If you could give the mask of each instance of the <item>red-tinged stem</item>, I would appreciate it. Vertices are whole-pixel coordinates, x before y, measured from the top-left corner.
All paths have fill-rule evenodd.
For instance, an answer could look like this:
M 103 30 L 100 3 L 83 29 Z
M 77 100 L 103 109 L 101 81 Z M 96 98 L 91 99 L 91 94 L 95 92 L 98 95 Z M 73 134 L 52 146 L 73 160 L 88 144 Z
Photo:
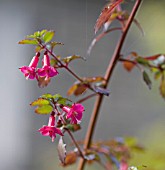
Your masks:
M 60 61 L 54 53 L 47 48 L 41 44 L 48 53 L 52 56 L 53 56 L 56 61 L 64 68 L 69 72 L 78 80 L 81 82 L 83 82 L 83 80 L 75 73 L 67 66 Z
M 79 153 L 82 159 L 85 159 L 83 154 L 78 144 L 74 138 L 71 132 L 69 131 L 71 130 L 66 129 L 67 132 L 71 138 Z
M 81 103 L 97 95 L 98 94 L 94 93 L 92 94 L 91 94 L 77 101 L 76 103 Z
M 120 57 L 120 53 L 125 39 L 129 29 L 132 23 L 136 13 L 142 1 L 143 0 L 136 0 L 135 4 L 128 19 L 127 23 L 123 31 L 123 33 L 117 45 L 113 55 L 110 61 L 109 65 L 107 69 L 104 77 L 106 81 L 105 88 L 107 87 L 108 83 L 109 82 L 113 72 L 118 60 Z M 86 135 L 84 145 L 84 150 L 86 151 L 90 146 L 92 138 L 94 134 L 94 131 L 96 123 L 100 109 L 103 99 L 103 95 L 101 94 L 100 93 L 96 100 L 94 107 L 93 112 L 91 116 L 88 129 Z M 80 159 L 79 165 L 78 166 L 78 170 L 83 170 L 85 165 L 86 161 L 85 159 Z
M 82 78 L 81 78 L 74 72 L 66 65 L 61 62 L 54 53 L 45 46 L 44 45 L 40 43 L 40 46 L 44 48 L 55 60 L 59 63 L 61 67 L 65 68 L 66 70 L 78 80 L 83 83 L 84 82 Z M 99 94 L 88 84 L 86 84 L 86 87 L 97 94 Z

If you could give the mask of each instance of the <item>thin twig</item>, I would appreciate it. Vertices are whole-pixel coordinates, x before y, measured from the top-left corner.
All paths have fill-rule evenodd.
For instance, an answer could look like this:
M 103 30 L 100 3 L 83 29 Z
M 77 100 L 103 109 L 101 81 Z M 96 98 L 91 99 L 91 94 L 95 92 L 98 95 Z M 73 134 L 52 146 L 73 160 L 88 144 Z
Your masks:
M 74 138 L 71 132 L 69 131 L 71 130 L 65 129 L 71 138 L 77 149 L 79 153 L 83 160 L 84 158 L 85 160 L 84 155 L 81 150 L 78 144 Z
M 120 56 L 120 53 L 125 39 L 129 29 L 132 23 L 136 13 L 142 1 L 143 0 L 137 0 L 128 19 L 127 23 L 123 31 L 123 33 L 117 45 L 111 60 L 110 61 L 110 62 L 104 77 L 106 81 L 105 88 L 107 87 L 108 83 L 109 82 L 112 75 L 114 69 Z M 103 99 L 103 95 L 101 94 L 100 93 L 96 100 L 89 124 L 89 126 L 86 134 L 84 146 L 84 150 L 87 150 L 90 146 L 91 141 L 93 136 L 95 127 L 99 112 Z M 78 170 L 83 170 L 84 166 L 85 166 L 86 160 L 81 158 L 78 166 Z
M 40 46 L 44 48 L 55 60 L 59 63 L 61 67 L 65 68 L 68 72 L 78 80 L 83 83 L 84 83 L 83 79 L 81 78 L 74 72 L 68 67 L 68 65 L 63 64 L 52 51 L 47 48 L 46 46 L 41 43 L 40 42 Z M 86 87 L 97 94 L 99 94 L 89 85 L 91 84 L 83 84 L 87 86 Z
M 98 94 L 94 93 L 92 94 L 91 94 L 77 101 L 76 103 L 81 103 L 87 100 L 92 97 L 96 96 Z

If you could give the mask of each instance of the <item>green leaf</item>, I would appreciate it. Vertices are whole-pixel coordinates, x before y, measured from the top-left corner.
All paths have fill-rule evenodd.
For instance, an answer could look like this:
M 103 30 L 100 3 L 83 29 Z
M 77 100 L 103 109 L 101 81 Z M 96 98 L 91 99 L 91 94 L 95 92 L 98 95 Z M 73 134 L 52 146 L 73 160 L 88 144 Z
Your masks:
M 19 40 L 19 44 L 25 44 L 38 45 L 38 44 L 37 40 L 32 39 L 34 40 L 26 39 L 25 39 L 20 41 Z
M 81 59 L 86 60 L 82 57 L 77 55 L 71 55 L 73 56 L 69 56 L 67 57 L 62 59 L 62 61 L 66 63 L 67 64 L 71 62 L 73 60 L 77 59 Z
M 68 100 L 69 99 L 65 98 L 62 97 L 58 99 L 57 102 L 59 104 L 66 105 L 66 104 Z
M 59 94 L 56 94 L 52 96 L 54 97 L 53 98 L 56 100 L 60 99 L 58 98 L 62 98 L 63 97 Z
M 51 58 L 50 62 L 51 66 L 56 67 L 58 67 L 58 61 L 53 58 Z M 55 56 L 60 60 L 61 57 L 59 56 Z
M 141 57 L 137 57 L 136 60 L 138 63 L 144 66 L 149 66 L 149 61 L 146 59 Z
M 81 129 L 81 126 L 78 124 L 70 124 L 66 125 L 65 129 L 66 128 L 71 131 L 73 132 L 77 131 Z
M 49 103 L 49 101 L 45 99 L 40 98 L 34 101 L 29 105 L 33 106 L 39 106 L 48 105 Z
M 44 105 L 37 107 L 35 110 L 35 112 L 38 114 L 48 114 L 52 112 L 53 110 L 52 106 L 48 105 Z
M 40 31 L 36 31 L 34 34 L 35 38 L 39 38 L 40 36 Z
M 41 98 L 50 99 L 54 97 L 49 93 L 45 94 L 44 93 L 41 97 Z
M 152 83 L 148 75 L 144 70 L 143 72 L 143 79 L 144 81 L 147 85 L 150 90 L 151 88 Z
M 63 43 L 59 42 L 52 41 L 54 42 L 50 42 L 51 47 L 53 48 L 57 45 L 65 45 Z
M 49 31 L 45 32 L 45 33 L 42 38 L 45 43 L 47 43 L 51 41 L 54 36 L 55 32 L 53 31 Z
M 46 28 L 44 31 L 43 29 L 40 33 L 40 37 L 41 36 L 47 32 Z

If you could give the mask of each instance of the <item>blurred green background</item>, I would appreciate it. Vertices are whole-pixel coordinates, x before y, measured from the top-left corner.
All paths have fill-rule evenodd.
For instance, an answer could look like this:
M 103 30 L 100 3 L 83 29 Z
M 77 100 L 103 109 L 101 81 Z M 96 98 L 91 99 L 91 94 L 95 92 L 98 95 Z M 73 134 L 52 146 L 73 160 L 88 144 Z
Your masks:
M 30 108 L 29 103 L 44 93 L 59 93 L 65 96 L 67 90 L 75 80 L 66 72 L 60 70 L 60 75 L 53 79 L 51 84 L 46 88 L 42 89 L 38 88 L 36 81 L 26 81 L 18 69 L 21 66 L 29 64 L 31 58 L 34 54 L 34 50 L 32 46 L 21 46 L 16 43 L 27 35 L 39 30 L 46 29 L 52 29 L 56 31 L 55 40 L 66 44 L 62 47 L 56 48 L 56 53 L 64 57 L 69 55 L 76 54 L 86 57 L 86 52 L 89 45 L 94 36 L 94 32 L 93 28 L 103 6 L 107 2 L 103 0 L 5 0 L 0 0 L 0 19 L 1 23 L 0 30 L 1 44 L 0 42 L 1 59 L 0 66 L 1 70 L 0 101 L 0 126 L 1 132 L 0 149 L 1 153 L 0 158 L 0 169 L 5 170 L 56 170 L 64 169 L 59 166 L 56 147 L 56 142 L 52 144 L 51 140 L 40 135 L 37 131 L 43 124 L 47 124 L 48 116 L 41 116 L 34 114 L 33 108 Z M 124 70 L 121 64 L 117 64 L 109 89 L 111 93 L 110 97 L 105 97 L 104 103 L 101 110 L 94 138 L 96 140 L 105 140 L 120 136 L 134 136 L 138 138 L 140 143 L 146 147 L 146 153 L 142 155 L 135 155 L 132 164 L 136 166 L 146 165 L 151 170 L 165 170 L 165 149 L 164 145 L 165 135 L 165 108 L 164 101 L 159 94 L 158 83 L 153 83 L 152 90 L 149 90 L 142 80 L 142 77 L 139 71 L 135 69 L 130 73 Z M 126 40 L 122 53 L 126 55 L 131 51 L 136 51 L 141 55 L 148 56 L 159 53 L 165 53 L 165 12 L 164 8 L 165 4 L 165 0 L 144 0 L 136 17 L 145 31 L 145 36 L 143 36 L 135 25 L 132 26 Z M 80 76 L 103 76 L 120 34 L 116 32 L 105 37 L 96 44 L 86 62 L 79 60 L 72 63 L 71 66 Z M 75 133 L 75 137 L 80 140 L 84 139 L 86 129 L 93 105 L 94 99 L 84 103 L 86 109 L 82 123 L 82 130 Z M 127 0 L 123 8 L 130 10 L 134 2 L 133 0 Z M 90 166 L 86 169 L 100 169 L 99 165 Z M 66 136 L 65 140 L 68 144 L 71 140 Z M 75 167 L 68 167 L 69 170 Z

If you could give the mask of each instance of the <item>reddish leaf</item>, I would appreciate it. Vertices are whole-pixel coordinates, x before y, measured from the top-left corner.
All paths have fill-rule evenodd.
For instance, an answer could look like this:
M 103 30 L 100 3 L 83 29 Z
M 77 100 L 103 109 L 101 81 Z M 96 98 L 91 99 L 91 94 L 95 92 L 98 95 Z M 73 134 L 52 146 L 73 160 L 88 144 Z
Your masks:
M 65 159 L 65 163 L 64 166 L 67 166 L 72 164 L 76 162 L 78 156 L 77 155 L 75 152 L 71 152 L 67 154 Z
M 156 55 L 145 57 L 145 59 L 152 61 L 157 59 L 162 55 L 160 54 L 156 54 Z
M 133 69 L 136 64 L 130 61 L 131 62 L 127 61 L 123 61 L 123 66 L 127 71 L 131 71 Z
M 60 137 L 57 149 L 58 151 L 58 155 L 62 165 L 65 165 L 66 153 L 66 144 L 64 142 L 62 137 Z
M 111 15 L 111 14 L 116 7 L 124 1 L 122 0 L 113 0 L 113 2 L 109 2 L 103 9 L 98 19 L 97 19 L 95 27 L 94 28 L 96 34 L 97 32 L 108 20 Z
M 74 94 L 76 96 L 80 95 L 86 91 L 87 87 L 82 83 L 76 83 L 72 85 L 69 89 L 67 93 L 67 95 L 71 95 Z
M 68 97 L 69 96 L 73 94 L 74 94 L 74 93 L 78 86 L 77 84 L 73 84 L 69 89 L 67 92 Z
M 78 88 L 75 90 L 74 95 L 77 96 L 82 94 L 86 91 L 87 87 L 83 84 L 79 84 Z

